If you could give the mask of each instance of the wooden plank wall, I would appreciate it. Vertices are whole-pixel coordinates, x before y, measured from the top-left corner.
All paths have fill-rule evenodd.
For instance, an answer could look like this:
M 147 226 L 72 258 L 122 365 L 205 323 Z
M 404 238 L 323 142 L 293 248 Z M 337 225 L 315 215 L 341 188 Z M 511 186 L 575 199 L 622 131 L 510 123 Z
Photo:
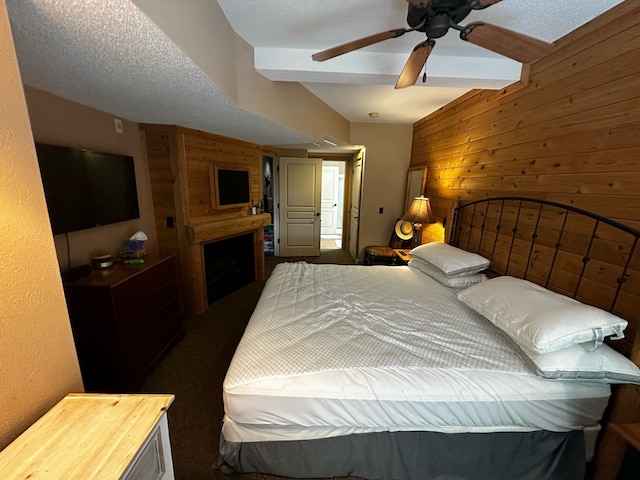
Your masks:
M 528 67 L 528 78 L 499 91 L 475 90 L 415 123 L 411 166 L 428 165 L 427 193 L 438 219 L 446 218 L 452 202 L 506 195 L 541 198 L 572 205 L 611 218 L 635 228 L 640 228 L 640 28 L 640 2 L 628 0 L 556 42 L 556 49 L 547 57 Z M 442 224 L 427 228 L 437 237 L 443 238 Z
M 174 177 L 172 170 L 170 139 L 171 135 L 164 129 L 141 129 L 143 147 L 145 147 L 149 168 L 158 246 L 161 253 L 172 253 L 178 251 L 178 240 L 175 225 L 170 226 L 168 220 L 177 218 L 177 214 L 174 199 Z
M 257 204 L 261 198 L 261 146 L 230 138 L 177 126 L 142 124 L 141 129 L 149 163 L 157 226 L 161 229 L 165 229 L 168 217 L 180 217 L 182 213 L 184 224 L 197 225 L 250 215 L 249 208 L 227 209 L 216 209 L 212 200 L 215 196 L 210 177 L 210 165 L 248 167 L 250 172 L 250 188 L 252 203 Z M 175 184 L 178 180 L 187 185 L 175 192 Z M 181 207 L 184 212 L 177 212 Z
M 249 208 L 217 210 L 211 202 L 215 195 L 214 186 L 210 180 L 210 171 L 209 166 L 248 167 L 250 174 L 250 185 L 251 201 L 253 205 L 257 205 L 261 198 L 261 156 L 260 146 L 238 140 L 197 131 L 181 129 L 184 145 L 186 164 L 186 172 L 188 184 L 187 191 L 188 224 L 196 225 L 249 215 Z
M 162 252 L 176 252 L 178 257 L 181 303 L 183 310 L 199 313 L 206 308 L 206 290 L 204 284 L 204 261 L 201 240 L 196 244 L 187 236 L 188 232 L 214 230 L 216 235 L 209 234 L 210 238 L 222 239 L 221 229 L 230 236 L 249 231 L 254 235 L 256 278 L 262 279 L 264 272 L 263 240 L 262 229 L 264 218 L 250 216 L 250 207 L 217 209 L 215 203 L 215 182 L 211 180 L 212 166 L 231 167 L 248 167 L 250 176 L 250 190 L 252 204 L 257 205 L 262 195 L 262 148 L 257 145 L 213 134 L 172 125 L 140 124 L 142 141 L 146 150 L 151 180 L 158 249 Z M 253 225 L 257 219 L 261 225 Z

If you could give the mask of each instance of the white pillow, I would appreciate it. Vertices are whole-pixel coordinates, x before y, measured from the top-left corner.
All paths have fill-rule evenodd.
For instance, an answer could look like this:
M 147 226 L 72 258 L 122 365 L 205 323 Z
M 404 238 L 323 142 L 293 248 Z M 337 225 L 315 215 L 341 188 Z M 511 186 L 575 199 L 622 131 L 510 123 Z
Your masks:
M 440 269 L 448 276 L 461 275 L 469 275 L 479 273 L 488 268 L 490 264 L 489 260 L 477 254 L 463 250 L 448 244 L 440 242 L 432 242 L 415 247 L 409 253 L 411 257 L 420 259 Z
M 629 383 L 640 384 L 640 369 L 634 363 L 605 344 L 594 351 L 588 351 L 581 345 L 576 345 L 560 350 L 544 354 L 538 354 L 528 353 L 521 350 L 521 356 L 535 371 L 537 375 L 549 379 L 578 380 L 602 383 Z
M 417 258 L 408 261 L 408 266 L 416 269 L 435 279 L 444 285 L 455 288 L 465 288 L 488 279 L 485 274 L 473 274 L 462 276 L 447 276 L 444 272 L 428 263 Z
M 617 339 L 623 338 L 623 331 L 627 325 L 626 321 L 605 311 L 551 291 L 528 281 L 506 276 L 491 279 L 467 288 L 457 294 L 458 299 L 485 317 L 527 351 L 542 354 L 566 348 L 579 343 L 592 342 L 592 348 L 598 347 L 607 336 Z

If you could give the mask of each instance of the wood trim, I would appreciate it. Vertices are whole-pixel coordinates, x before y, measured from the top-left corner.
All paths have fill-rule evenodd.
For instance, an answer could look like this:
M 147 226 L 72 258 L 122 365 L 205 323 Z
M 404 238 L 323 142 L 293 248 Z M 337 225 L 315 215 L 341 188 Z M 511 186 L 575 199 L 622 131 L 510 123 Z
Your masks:
M 261 228 L 271 223 L 271 215 L 268 213 L 254 215 L 200 225 L 186 225 L 187 241 L 191 244 L 198 244 L 205 243 L 230 237 L 256 229 Z
M 204 312 L 208 306 L 204 256 L 203 246 L 208 243 L 244 234 L 251 233 L 253 237 L 255 276 L 256 280 L 263 280 L 265 271 L 264 256 L 264 237 L 263 228 L 271 223 L 271 215 L 267 213 L 255 215 L 200 225 L 186 225 L 186 234 L 188 243 L 187 248 L 190 253 L 192 274 L 192 310 L 195 314 Z
M 421 178 L 419 191 L 417 196 L 424 196 L 426 193 L 426 185 L 427 181 L 428 169 L 426 165 L 420 165 L 418 166 L 413 166 L 408 168 L 405 189 L 405 193 L 403 213 L 407 212 L 413 200 L 410 196 L 411 192 L 410 191 L 412 176 L 415 172 L 421 172 Z

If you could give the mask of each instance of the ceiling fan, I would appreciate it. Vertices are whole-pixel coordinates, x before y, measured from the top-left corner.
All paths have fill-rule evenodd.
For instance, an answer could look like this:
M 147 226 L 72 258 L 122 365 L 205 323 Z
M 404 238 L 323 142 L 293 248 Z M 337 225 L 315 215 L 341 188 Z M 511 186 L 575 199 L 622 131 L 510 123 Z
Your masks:
M 497 3 L 502 0 L 408 0 L 407 22 L 410 28 L 403 28 L 386 31 L 346 43 L 314 54 L 311 58 L 316 61 L 324 61 L 349 52 L 415 31 L 426 33 L 427 39 L 415 46 L 406 63 L 394 88 L 403 88 L 414 85 L 435 45 L 435 39 L 442 37 L 452 28 L 459 31 L 461 39 L 495 52 L 522 63 L 530 63 L 548 54 L 554 48 L 553 44 L 505 28 L 482 22 L 473 22 L 464 26 L 458 24 L 473 10 L 483 9 Z

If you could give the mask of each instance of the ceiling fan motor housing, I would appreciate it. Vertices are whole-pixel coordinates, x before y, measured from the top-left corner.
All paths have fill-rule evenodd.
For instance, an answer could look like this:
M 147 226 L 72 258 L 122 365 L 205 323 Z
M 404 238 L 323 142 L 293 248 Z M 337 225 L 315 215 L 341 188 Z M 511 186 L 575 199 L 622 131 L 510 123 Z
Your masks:
M 408 7 L 407 22 L 410 27 L 427 34 L 427 38 L 439 38 L 445 35 L 448 31 L 452 24 L 456 25 L 461 21 L 468 16 L 472 9 L 467 0 L 434 0 L 425 6 L 418 6 L 408 2 Z

